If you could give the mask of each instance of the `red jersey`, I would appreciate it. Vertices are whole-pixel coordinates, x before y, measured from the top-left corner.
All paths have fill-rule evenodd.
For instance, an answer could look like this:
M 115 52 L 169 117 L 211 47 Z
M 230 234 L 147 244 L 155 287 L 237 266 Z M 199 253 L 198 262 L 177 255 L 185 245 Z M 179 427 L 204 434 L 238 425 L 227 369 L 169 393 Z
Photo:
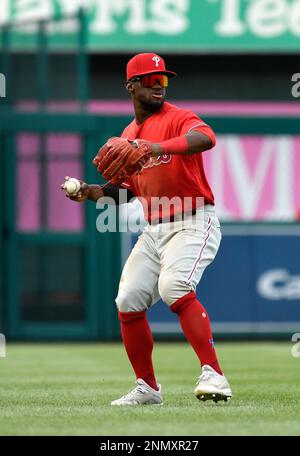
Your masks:
M 157 157 L 153 157 L 144 166 L 140 173 L 132 176 L 122 185 L 130 189 L 141 201 L 144 209 L 145 217 L 150 223 L 162 218 L 168 219 L 180 212 L 186 211 L 184 201 L 188 201 L 188 205 L 191 204 L 193 210 L 202 204 L 209 204 L 214 205 L 214 197 L 205 175 L 202 152 L 188 155 L 164 155 Z M 121 136 L 129 140 L 141 139 L 156 143 L 171 139 L 186 134 L 192 130 L 200 131 L 210 137 L 214 146 L 215 138 L 212 129 L 203 122 L 196 114 L 189 110 L 179 108 L 172 104 L 165 102 L 162 108 L 145 120 L 142 124 L 138 125 L 135 119 L 126 127 Z M 174 205 L 156 205 L 158 198 L 164 198 L 173 199 Z M 178 204 L 179 199 L 183 204 Z

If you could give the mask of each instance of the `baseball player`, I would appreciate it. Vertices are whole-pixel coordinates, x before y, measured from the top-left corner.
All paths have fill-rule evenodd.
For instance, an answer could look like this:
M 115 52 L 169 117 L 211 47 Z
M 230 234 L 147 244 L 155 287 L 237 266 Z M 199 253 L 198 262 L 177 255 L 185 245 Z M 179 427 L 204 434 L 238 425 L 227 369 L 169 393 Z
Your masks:
M 132 251 L 124 267 L 116 300 L 123 342 L 129 359 L 136 376 L 136 387 L 127 394 L 113 401 L 111 405 L 163 404 L 161 385 L 157 383 L 152 362 L 153 338 L 147 319 L 147 310 L 161 298 L 171 311 L 177 315 L 184 334 L 196 353 L 202 368 L 194 393 L 199 400 L 228 400 L 232 394 L 229 384 L 220 367 L 215 350 L 209 318 L 206 310 L 196 297 L 195 290 L 205 269 L 213 260 L 218 250 L 221 239 L 220 225 L 214 209 L 214 197 L 205 176 L 202 153 L 214 147 L 216 141 L 213 130 L 192 111 L 179 108 L 165 101 L 166 90 L 169 80 L 177 74 L 166 69 L 164 60 L 159 55 L 152 53 L 142 53 L 133 57 L 127 64 L 126 88 L 131 96 L 136 117 L 125 129 L 120 138 L 110 138 L 100 150 L 94 160 L 94 165 L 109 182 L 105 186 L 91 185 L 81 182 L 80 192 L 69 197 L 75 201 L 91 200 L 96 201 L 104 196 L 110 196 L 119 204 L 119 188 L 127 189 L 127 201 L 137 197 L 142 203 L 147 224 Z

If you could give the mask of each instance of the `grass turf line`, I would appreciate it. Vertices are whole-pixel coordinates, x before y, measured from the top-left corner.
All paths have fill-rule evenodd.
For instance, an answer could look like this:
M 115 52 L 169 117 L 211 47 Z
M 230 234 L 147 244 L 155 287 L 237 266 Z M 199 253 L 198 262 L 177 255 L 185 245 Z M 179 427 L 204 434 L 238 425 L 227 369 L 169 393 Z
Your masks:
M 293 358 L 291 354 L 291 343 L 219 343 L 216 347 L 222 366 L 233 390 L 233 399 L 228 403 L 199 402 L 193 395 L 193 390 L 200 371 L 196 357 L 190 347 L 184 343 L 155 343 L 154 360 L 158 381 L 163 384 L 164 405 L 160 407 L 154 406 L 132 407 L 111 407 L 110 402 L 132 389 L 134 378 L 122 344 L 8 344 L 6 358 L 0 358 L 0 435 L 165 435 L 300 435 L 299 411 L 300 407 L 300 358 Z

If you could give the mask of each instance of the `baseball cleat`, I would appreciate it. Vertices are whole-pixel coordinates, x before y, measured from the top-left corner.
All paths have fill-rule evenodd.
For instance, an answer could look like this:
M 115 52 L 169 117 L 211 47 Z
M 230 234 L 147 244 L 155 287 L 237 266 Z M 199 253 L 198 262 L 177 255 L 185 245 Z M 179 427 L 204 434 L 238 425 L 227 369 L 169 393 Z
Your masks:
M 226 402 L 231 398 L 232 394 L 229 384 L 225 376 L 219 374 L 211 367 L 205 364 L 202 368 L 202 373 L 199 378 L 197 385 L 194 391 L 195 394 L 198 399 L 203 401 L 212 400 L 216 403 L 222 400 Z
M 134 389 L 127 394 L 118 399 L 111 402 L 111 405 L 116 405 L 120 406 L 125 405 L 133 406 L 138 405 L 163 405 L 163 400 L 161 390 L 161 385 L 158 385 L 158 391 L 150 387 L 145 381 L 141 379 L 136 380 L 137 385 Z

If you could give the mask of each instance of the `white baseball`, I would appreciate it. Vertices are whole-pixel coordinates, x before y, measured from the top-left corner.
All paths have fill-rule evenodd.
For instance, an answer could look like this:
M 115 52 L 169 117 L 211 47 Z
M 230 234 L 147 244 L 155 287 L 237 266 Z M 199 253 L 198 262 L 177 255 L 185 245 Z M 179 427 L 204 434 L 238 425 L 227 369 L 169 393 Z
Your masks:
M 79 192 L 80 188 L 80 183 L 78 179 L 74 178 L 69 178 L 65 183 L 64 187 L 67 193 L 70 194 L 74 194 L 78 192 Z

